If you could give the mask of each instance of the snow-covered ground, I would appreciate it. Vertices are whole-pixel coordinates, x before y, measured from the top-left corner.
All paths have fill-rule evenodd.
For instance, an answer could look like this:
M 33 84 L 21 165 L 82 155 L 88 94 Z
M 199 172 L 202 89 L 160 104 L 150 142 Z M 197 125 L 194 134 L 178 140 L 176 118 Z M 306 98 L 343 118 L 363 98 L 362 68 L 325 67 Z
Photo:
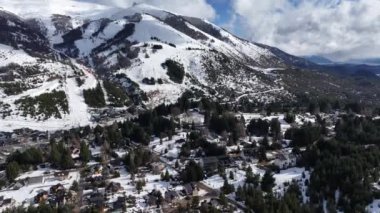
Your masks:
M 377 199 L 375 200 L 370 204 L 366 207 L 366 211 L 370 213 L 380 213 L 380 199 Z
M 34 0 L 25 7 L 25 2 L 20 0 L 7 1 L 0 0 L 1 8 L 12 12 L 25 19 L 34 18 L 47 29 L 47 36 L 52 48 L 63 41 L 62 36 L 68 30 L 81 27 L 82 36 L 73 43 L 79 53 L 77 59 L 90 62 L 94 66 L 94 57 L 104 59 L 101 65 L 107 67 L 121 67 L 111 74 L 124 74 L 139 86 L 141 90 L 145 92 L 149 100 L 146 104 L 149 108 L 165 103 L 173 103 L 188 89 L 203 91 L 207 95 L 210 90 L 204 88 L 214 88 L 217 97 L 226 93 L 218 88 L 222 85 L 227 90 L 235 91 L 240 98 L 248 96 L 264 102 L 271 100 L 280 94 L 287 95 L 278 79 L 272 84 L 267 84 L 254 74 L 255 72 L 267 75 L 272 75 L 272 71 L 282 68 L 270 68 L 260 69 L 260 64 L 268 68 L 267 62 L 277 57 L 268 49 L 238 38 L 225 30 L 204 20 L 204 24 L 221 33 L 217 37 L 203 31 L 189 19 L 183 22 L 186 28 L 190 33 L 166 23 L 166 18 L 177 15 L 145 4 L 138 4 L 126 9 L 101 5 L 99 1 L 95 2 L 67 0 L 64 4 L 59 0 Z M 4 130 L 8 131 L 18 128 L 29 127 L 35 129 L 48 130 L 63 129 L 90 124 L 90 116 L 84 103 L 81 93 L 83 89 L 95 86 L 96 79 L 90 72 L 86 73 L 86 83 L 78 89 L 73 78 L 66 78 L 71 71 L 67 68 L 60 67 L 58 62 L 55 67 L 48 67 L 49 71 L 65 77 L 65 82 L 58 84 L 58 80 L 49 82 L 45 80 L 31 90 L 21 94 L 17 97 L 31 96 L 55 89 L 65 91 L 70 105 L 70 112 L 61 119 L 49 119 L 43 122 L 36 121 L 32 119 L 12 116 L 6 118 L 0 125 Z M 209 59 L 214 69 L 219 69 L 220 63 L 217 58 L 224 55 L 232 59 L 232 63 L 239 61 L 247 62 L 247 67 L 243 66 L 236 70 L 234 74 L 223 74 L 215 84 L 211 78 L 205 66 L 205 59 Z M 1 45 L 0 50 L 1 66 L 12 62 L 19 63 L 35 63 L 37 59 L 30 56 L 21 50 L 17 50 Z M 183 83 L 173 82 L 168 75 L 167 70 L 160 65 L 168 59 L 172 59 L 182 64 L 186 74 Z M 132 34 L 124 39 L 133 46 L 128 47 L 122 42 L 93 53 L 93 50 L 103 44 L 114 42 L 118 33 L 124 33 L 125 27 L 134 25 Z M 131 66 L 119 66 L 119 57 L 127 57 L 126 50 L 139 50 L 136 58 L 126 61 L 131 62 Z M 141 81 L 146 78 L 162 79 L 162 84 L 147 85 Z M 131 17 L 137 13 L 141 14 L 141 20 L 135 21 Z M 57 25 L 64 25 L 69 29 L 56 29 Z M 161 49 L 154 49 L 152 45 L 162 45 Z M 204 39 L 198 39 L 193 36 L 194 32 Z M 4 102 L 10 104 L 12 111 L 16 108 L 13 103 Z M 250 67 L 253 61 L 257 63 L 257 67 Z M 221 97 L 226 101 L 231 101 L 229 97 Z M 67 17 L 56 16 L 58 13 Z M 88 69 L 82 66 L 81 71 Z M 104 23 L 105 18 L 110 19 Z M 16 97 L 8 97 L 14 100 Z M 253 72 L 247 74 L 248 70 Z
M 196 125 L 203 125 L 204 121 L 204 115 L 199 113 L 199 112 L 192 111 L 180 115 L 179 118 L 180 119 L 182 123 L 186 123 L 190 124 L 194 123 Z
M 305 184 L 305 180 L 309 180 L 311 174 L 303 168 L 299 168 L 293 167 L 295 168 L 290 168 L 285 170 L 281 170 L 279 174 L 274 174 L 275 182 L 274 192 L 281 197 L 287 188 L 288 184 L 294 181 L 299 185 L 302 195 L 304 203 L 308 202 L 309 199 L 306 194 L 307 188 Z M 239 186 L 243 186 L 245 182 L 246 176 L 246 171 L 240 169 L 234 168 L 227 168 L 226 172 L 228 183 L 234 185 L 235 189 Z M 209 187 L 218 190 L 224 185 L 224 179 L 219 175 L 217 174 L 207 178 L 202 182 Z M 258 174 L 262 177 L 264 175 L 265 171 L 259 168 L 258 168 L 256 164 L 252 164 L 248 166 L 250 166 L 254 174 Z M 235 178 L 231 179 L 229 177 L 230 172 L 232 172 L 234 177 Z
M 167 157 L 173 159 L 178 158 L 182 144 L 183 143 L 176 143 L 176 141 L 182 139 L 186 139 L 186 134 L 185 132 L 181 132 L 178 134 L 173 136 L 171 140 L 167 138 L 163 138 L 161 143 L 159 138 L 153 138 L 155 139 L 150 142 L 150 148 L 156 153 L 163 157 Z
M 226 173 L 228 181 L 229 184 L 233 184 L 236 188 L 239 186 L 243 186 L 245 182 L 246 176 L 246 171 L 238 168 L 226 168 Z M 218 174 L 217 174 L 210 177 L 209 177 L 202 181 L 204 184 L 211 188 L 219 190 L 224 184 L 224 179 Z M 257 164 L 249 164 L 249 165 L 252 169 L 253 174 L 259 174 L 261 177 L 265 172 L 265 171 L 257 167 Z M 231 170 L 234 176 L 234 179 L 230 179 L 229 177 Z
M 56 14 L 71 16 L 71 23 L 74 29 L 75 28 L 83 24 L 87 20 L 92 20 L 102 18 L 106 18 L 117 12 L 121 11 L 123 9 L 116 7 L 111 7 L 100 4 L 94 3 L 87 1 L 66 0 L 63 4 L 61 0 L 35 0 L 27 2 L 20 0 L 6 1 L 8 0 L 0 0 L 0 9 L 6 10 L 16 14 L 26 19 L 31 18 L 36 18 L 44 24 L 47 30 L 48 37 L 53 41 L 53 43 L 62 41 L 62 33 L 57 33 L 51 17 Z
M 301 168 L 293 167 L 295 168 L 290 168 L 285 170 L 281 170 L 279 174 L 274 174 L 275 181 L 276 185 L 274 189 L 274 191 L 282 195 L 286 190 L 287 189 L 286 184 L 290 183 L 294 180 L 300 187 L 301 192 L 302 194 L 304 204 L 308 201 L 308 197 L 306 195 L 307 187 L 305 184 L 305 180 L 309 180 L 310 176 L 310 172 L 305 170 L 305 168 Z M 304 173 L 304 178 L 303 176 Z
M 39 83 L 34 83 L 32 80 L 33 88 L 26 90 L 19 94 L 7 96 L 3 94 L 0 101 L 4 104 L 9 104 L 12 111 L 11 115 L 4 117 L 0 115 L 0 128 L 3 131 L 11 131 L 15 129 L 26 128 L 34 129 L 43 131 L 50 130 L 68 129 L 74 127 L 87 125 L 91 124 L 87 105 L 86 105 L 82 94 L 84 89 L 95 88 L 97 81 L 91 70 L 77 63 L 73 59 L 71 62 L 75 68 L 80 70 L 83 74 L 82 79 L 84 80 L 84 84 L 79 87 L 75 77 L 68 77 L 71 76 L 75 76 L 75 72 L 72 66 L 53 61 L 38 62 L 38 58 L 33 57 L 21 50 L 16 50 L 9 46 L 5 45 L 0 45 L 0 66 L 5 66 L 11 63 L 16 63 L 22 66 L 37 65 L 42 69 L 48 70 L 48 74 L 58 76 L 62 79 L 50 79 L 49 75 L 41 74 L 37 77 Z M 62 119 L 51 118 L 42 121 L 30 116 L 22 116 L 22 112 L 14 102 L 25 97 L 35 97 L 45 93 L 53 92 L 53 90 L 60 91 L 64 91 L 69 105 L 69 113 L 61 112 Z M 0 95 L 2 92 L 0 88 Z
M 16 180 L 21 180 L 29 177 L 33 177 L 44 176 L 42 183 L 26 185 L 17 190 L 9 189 L 4 190 L 0 191 L 0 196 L 4 196 L 4 199 L 11 198 L 16 201 L 15 206 L 22 205 L 27 206 L 34 202 L 33 198 L 42 190 L 49 191 L 50 187 L 58 184 L 62 184 L 66 188 L 70 187 L 75 180 L 79 182 L 80 176 L 79 171 L 73 171 L 69 173 L 68 178 L 62 181 L 56 178 L 54 178 L 52 174 L 56 171 L 55 170 L 45 169 L 40 169 L 38 170 L 21 174 Z M 49 174 L 45 173 L 49 172 Z
M 146 185 L 144 186 L 142 192 L 138 193 L 129 173 L 128 173 L 123 166 L 120 170 L 120 177 L 108 180 L 112 182 L 120 183 L 123 188 L 124 189 L 120 191 L 111 195 L 109 202 L 115 201 L 117 197 L 126 195 L 127 196 L 132 196 L 136 197 L 136 206 L 127 210 L 133 212 L 139 210 L 143 210 L 146 208 L 146 204 L 144 198 L 148 193 L 152 192 L 152 190 L 158 190 L 164 195 L 166 191 L 171 190 L 182 190 L 183 186 L 173 187 L 169 182 L 161 181 L 161 175 L 156 175 L 149 173 L 146 174 L 142 177 L 136 176 L 136 180 L 140 180 L 144 179 L 146 181 Z M 169 174 L 173 175 L 177 175 L 177 172 L 167 167 Z
M 34 58 L 29 55 L 22 50 L 17 50 L 10 46 L 6 45 L 0 44 L 0 67 L 3 66 L 5 66 L 11 63 L 23 64 L 34 63 L 36 62 L 36 58 Z
M 281 124 L 282 133 L 283 131 L 284 133 L 287 129 L 291 128 L 291 124 L 287 123 L 285 120 L 285 114 L 276 114 L 268 116 L 258 113 L 240 113 L 236 115 L 239 116 L 243 116 L 247 125 L 253 119 L 260 119 L 268 121 L 270 121 L 273 119 L 278 119 Z M 311 115 L 308 113 L 305 114 L 297 114 L 295 117 L 295 124 L 300 125 L 300 126 L 309 122 L 313 123 L 317 122 L 315 116 Z

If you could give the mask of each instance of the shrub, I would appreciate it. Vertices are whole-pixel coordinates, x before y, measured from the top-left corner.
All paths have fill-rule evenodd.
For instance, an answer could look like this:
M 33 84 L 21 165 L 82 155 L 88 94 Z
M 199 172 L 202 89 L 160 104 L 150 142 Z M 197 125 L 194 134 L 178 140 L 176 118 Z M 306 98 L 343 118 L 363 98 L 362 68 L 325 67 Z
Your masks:
M 162 45 L 158 45 L 156 44 L 152 46 L 152 49 L 159 50 L 159 49 L 163 49 L 163 46 Z
M 15 95 L 19 94 L 28 89 L 28 86 L 25 84 L 18 82 L 14 82 L 16 83 L 0 83 L 0 88 L 3 88 L 4 93 L 7 95 Z
M 156 83 L 154 78 L 145 78 L 141 81 L 145 84 L 150 85 L 155 85 L 155 83 Z
M 175 60 L 167 59 L 162 65 L 163 68 L 168 70 L 167 73 L 167 74 L 169 77 L 173 82 L 181 84 L 183 81 L 185 74 L 184 68 L 183 65 L 178 62 L 174 61 Z
M 53 116 L 56 118 L 62 118 L 61 111 L 65 113 L 69 112 L 67 99 L 66 95 L 64 91 L 55 91 L 55 90 L 50 93 L 45 93 L 35 97 L 28 97 L 22 98 L 14 102 L 18 106 L 19 110 L 23 111 L 23 116 L 29 116 L 34 117 L 43 116 L 43 119 L 47 119 Z
M 75 79 L 78 86 L 79 87 L 80 87 L 86 82 L 84 80 L 79 77 L 76 77 Z
M 104 97 L 104 93 L 100 85 L 100 83 L 99 82 L 95 89 L 92 89 L 84 90 L 83 93 L 85 101 L 85 102 L 88 106 L 96 108 L 100 108 L 106 106 L 105 98 Z
M 121 88 L 114 84 L 108 81 L 104 81 L 103 85 L 107 92 L 109 101 L 113 103 L 111 104 L 116 107 L 121 107 L 127 105 L 129 99 L 125 92 Z

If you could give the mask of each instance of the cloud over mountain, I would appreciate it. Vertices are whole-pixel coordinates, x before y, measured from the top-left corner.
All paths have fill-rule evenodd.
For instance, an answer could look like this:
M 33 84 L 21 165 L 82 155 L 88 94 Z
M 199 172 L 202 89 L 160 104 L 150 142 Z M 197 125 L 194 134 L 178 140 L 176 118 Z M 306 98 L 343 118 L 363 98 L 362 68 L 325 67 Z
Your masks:
M 125 8 L 130 6 L 134 3 L 144 3 L 159 7 L 173 12 L 190 16 L 194 16 L 203 18 L 211 20 L 215 18 L 216 13 L 213 7 L 205 0 L 147 0 L 78 0 L 81 1 L 96 2 L 100 4 L 110 5 Z
M 380 6 L 380 0 L 276 0 L 237 0 L 231 2 L 236 15 L 229 25 L 243 25 L 244 36 L 252 40 L 279 47 L 293 54 L 302 55 L 321 55 L 328 56 L 336 60 L 346 60 L 352 58 L 366 58 L 379 56 L 380 48 Z

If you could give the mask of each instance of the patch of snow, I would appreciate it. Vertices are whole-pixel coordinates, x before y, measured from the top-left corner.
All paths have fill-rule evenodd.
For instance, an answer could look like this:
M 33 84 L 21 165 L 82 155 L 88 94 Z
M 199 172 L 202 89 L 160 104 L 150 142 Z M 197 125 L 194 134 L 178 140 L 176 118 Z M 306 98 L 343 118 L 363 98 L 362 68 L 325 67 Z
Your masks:
M 373 200 L 371 204 L 370 204 L 366 207 L 366 211 L 372 213 L 379 213 L 380 211 L 380 199 L 377 199 Z
M 50 187 L 58 184 L 62 184 L 66 188 L 70 187 L 74 181 L 79 181 L 80 175 L 78 171 L 73 171 L 69 173 L 68 179 L 62 181 L 58 179 L 51 177 L 49 179 L 50 173 L 51 174 L 55 171 L 53 170 L 43 169 L 25 173 L 19 176 L 17 179 L 23 179 L 29 177 L 44 176 L 43 182 L 31 185 L 26 185 L 17 190 L 9 189 L 0 191 L 0 196 L 4 196 L 4 199 L 11 198 L 16 201 L 16 206 L 24 204 L 26 206 L 30 205 L 33 200 L 34 196 L 38 195 L 38 191 L 42 190 L 49 191 Z M 48 171 L 49 171 L 49 174 L 43 174 Z
M 20 65 L 30 63 L 35 63 L 37 62 L 36 58 L 34 58 L 29 55 L 22 50 L 17 50 L 10 46 L 2 44 L 0 44 L 0 67 L 5 66 L 11 63 L 15 63 Z

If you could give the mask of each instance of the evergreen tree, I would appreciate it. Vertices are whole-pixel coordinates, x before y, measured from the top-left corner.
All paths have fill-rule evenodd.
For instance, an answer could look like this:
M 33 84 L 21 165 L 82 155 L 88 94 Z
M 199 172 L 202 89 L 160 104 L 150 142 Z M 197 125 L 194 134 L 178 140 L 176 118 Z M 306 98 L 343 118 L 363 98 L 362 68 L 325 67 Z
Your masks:
M 18 163 L 14 161 L 9 163 L 8 163 L 6 167 L 6 176 L 9 181 L 14 181 L 16 177 L 17 177 L 20 172 L 20 167 Z
M 198 208 L 200 201 L 200 200 L 198 196 L 194 196 L 192 197 L 191 208 L 194 209 Z
M 261 181 L 261 189 L 266 192 L 271 192 L 273 187 L 275 186 L 275 180 L 271 172 L 266 171 Z
M 96 87 L 93 89 L 84 90 L 83 93 L 83 97 L 84 95 L 85 102 L 88 106 L 93 107 L 100 108 L 105 106 L 106 104 L 104 96 L 104 93 L 100 84 L 99 82 Z
M 74 167 L 74 162 L 69 151 L 65 149 L 62 154 L 62 155 L 60 163 L 60 167 L 63 169 L 70 169 Z
M 295 114 L 290 112 L 286 113 L 284 120 L 289 124 L 291 124 L 295 122 Z
M 59 165 L 61 157 L 61 153 L 56 142 L 53 141 L 50 145 L 50 159 L 51 163 L 52 163 L 57 166 Z
M 70 188 L 70 190 L 72 190 L 78 192 L 79 190 L 79 183 L 75 180 Z
M 234 179 L 234 175 L 232 171 L 230 171 L 229 176 L 229 177 L 232 181 Z
M 139 179 L 136 183 L 136 190 L 138 191 L 139 195 L 140 193 L 145 185 L 146 185 L 146 183 L 144 179 L 140 180 Z
M 225 194 L 229 194 L 233 192 L 234 192 L 234 187 L 233 185 L 228 183 L 227 179 L 225 179 L 224 182 L 223 186 L 221 187 L 221 191 Z
M 82 162 L 87 163 L 91 158 L 91 152 L 88 146 L 85 142 L 81 142 L 80 149 L 80 158 Z
M 161 175 L 161 179 L 164 181 L 170 181 L 170 175 L 167 169 L 164 174 L 163 172 Z
M 277 140 L 281 139 L 281 125 L 278 119 L 272 119 L 270 123 L 270 126 L 271 132 L 273 136 L 274 141 L 279 141 Z
M 221 203 L 224 207 L 226 207 L 228 203 L 227 199 L 224 193 L 222 191 L 219 195 L 219 199 Z
M 200 181 L 204 179 L 204 175 L 202 167 L 195 162 L 196 161 L 191 160 L 186 166 L 184 170 L 181 173 L 182 180 L 186 183 L 190 182 L 199 181 Z

